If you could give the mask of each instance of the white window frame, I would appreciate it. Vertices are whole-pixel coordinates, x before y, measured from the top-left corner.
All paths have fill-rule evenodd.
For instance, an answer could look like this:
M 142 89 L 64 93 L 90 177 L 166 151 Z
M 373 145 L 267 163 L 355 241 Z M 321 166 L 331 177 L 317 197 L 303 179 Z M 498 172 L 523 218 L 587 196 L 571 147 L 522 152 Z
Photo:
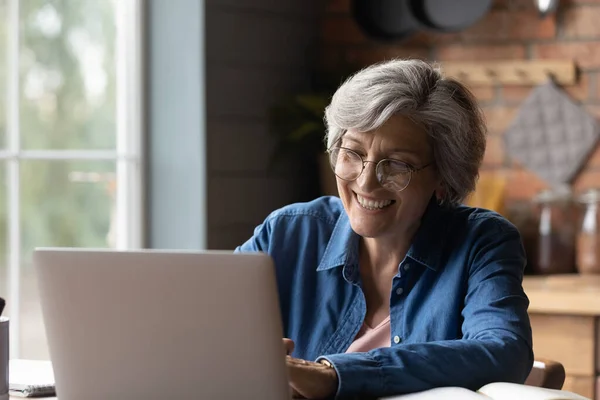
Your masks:
M 141 248 L 144 242 L 143 233 L 143 116 L 144 6 L 144 0 L 115 0 L 116 14 L 116 61 L 117 97 L 116 101 L 117 141 L 116 151 L 96 150 L 23 150 L 20 143 L 19 104 L 20 89 L 19 84 L 19 0 L 6 0 L 8 5 L 7 60 L 7 121 L 6 148 L 0 151 L 0 162 L 7 165 L 6 183 L 7 193 L 7 238 L 8 293 L 7 310 L 11 320 L 10 329 L 10 352 L 12 358 L 18 358 L 20 349 L 20 272 L 21 266 L 20 185 L 20 165 L 22 160 L 47 160 L 114 161 L 116 165 L 116 248 L 121 250 Z

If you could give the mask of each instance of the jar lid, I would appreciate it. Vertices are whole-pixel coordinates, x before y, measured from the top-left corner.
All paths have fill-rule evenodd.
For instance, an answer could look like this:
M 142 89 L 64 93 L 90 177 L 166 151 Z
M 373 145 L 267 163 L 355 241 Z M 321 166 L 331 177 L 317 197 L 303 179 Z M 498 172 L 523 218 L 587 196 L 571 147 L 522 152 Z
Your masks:
M 578 197 L 578 201 L 585 204 L 592 204 L 600 202 L 600 188 L 593 188 L 588 190 L 583 193 Z
M 535 196 L 534 201 L 538 203 L 558 202 L 559 201 L 567 202 L 572 200 L 572 192 L 571 188 L 567 185 L 559 185 L 541 192 Z

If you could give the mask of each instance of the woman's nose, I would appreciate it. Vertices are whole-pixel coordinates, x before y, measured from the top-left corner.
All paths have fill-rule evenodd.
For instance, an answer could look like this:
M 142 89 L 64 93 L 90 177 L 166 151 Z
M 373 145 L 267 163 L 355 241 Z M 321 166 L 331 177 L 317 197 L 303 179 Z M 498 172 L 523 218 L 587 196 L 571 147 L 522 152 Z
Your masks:
M 363 170 L 361 174 L 357 180 L 357 182 L 362 191 L 368 192 L 377 188 L 380 184 L 377 179 L 376 168 L 377 164 L 369 161 L 365 161 Z

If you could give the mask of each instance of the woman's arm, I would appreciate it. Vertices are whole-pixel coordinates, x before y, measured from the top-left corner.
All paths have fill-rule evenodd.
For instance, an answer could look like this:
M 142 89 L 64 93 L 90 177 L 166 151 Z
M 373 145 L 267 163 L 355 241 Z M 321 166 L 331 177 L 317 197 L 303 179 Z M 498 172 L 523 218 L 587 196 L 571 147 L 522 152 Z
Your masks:
M 519 233 L 515 228 L 492 218 L 481 226 L 499 234 L 481 234 L 472 249 L 469 264 L 468 288 L 463 311 L 462 338 L 458 340 L 449 340 L 397 345 L 393 347 L 376 349 L 367 353 L 336 354 L 320 357 L 332 362 L 339 377 L 338 398 L 364 394 L 375 396 L 383 396 L 424 390 L 441 386 L 460 386 L 475 390 L 489 382 L 498 381 L 523 383 L 530 371 L 533 361 L 531 330 L 527 313 L 528 301 L 521 286 L 525 261 L 525 257 Z

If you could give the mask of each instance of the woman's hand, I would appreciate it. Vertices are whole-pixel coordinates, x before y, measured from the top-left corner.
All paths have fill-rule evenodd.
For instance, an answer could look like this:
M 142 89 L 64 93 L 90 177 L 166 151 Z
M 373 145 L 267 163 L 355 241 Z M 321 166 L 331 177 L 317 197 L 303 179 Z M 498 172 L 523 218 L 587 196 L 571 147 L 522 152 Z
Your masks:
M 283 343 L 286 355 L 291 355 L 295 347 L 295 342 L 294 344 L 293 340 L 287 338 L 283 338 Z
M 334 397 L 338 386 L 338 378 L 335 369 L 320 363 L 312 362 L 287 356 L 286 359 L 290 386 L 292 389 L 294 398 L 317 399 L 326 399 Z

